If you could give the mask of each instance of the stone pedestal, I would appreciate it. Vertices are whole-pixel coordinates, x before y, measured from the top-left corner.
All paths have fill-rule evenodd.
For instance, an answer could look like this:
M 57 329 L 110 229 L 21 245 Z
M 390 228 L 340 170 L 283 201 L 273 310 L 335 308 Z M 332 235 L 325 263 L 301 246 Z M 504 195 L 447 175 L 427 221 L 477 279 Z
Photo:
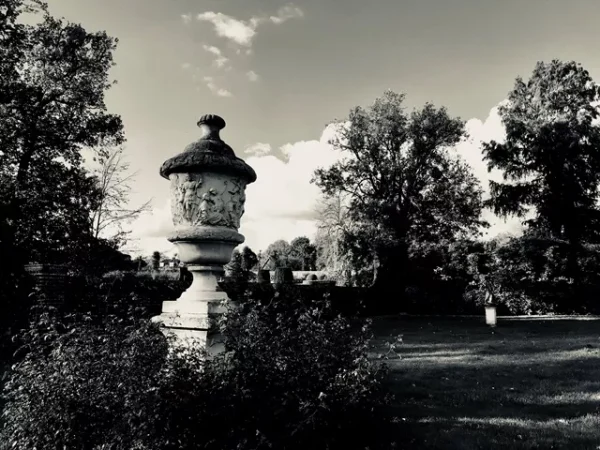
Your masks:
M 214 328 L 219 315 L 225 311 L 228 300 L 227 294 L 219 289 L 218 282 L 224 273 L 223 266 L 230 261 L 234 248 L 244 242 L 244 237 L 237 232 L 244 209 L 246 185 L 257 180 L 253 169 L 235 155 L 232 149 L 220 139 L 219 132 L 225 125 L 225 121 L 218 116 L 206 115 L 199 120 L 198 124 L 203 132 L 201 139 L 191 144 L 180 154 L 166 161 L 161 168 L 160 174 L 171 181 L 171 207 L 175 232 L 168 238 L 177 247 L 179 259 L 186 264 L 193 277 L 192 285 L 177 299 L 163 302 L 162 314 L 153 319 L 164 327 L 165 333 L 174 335 L 179 342 L 200 344 L 211 354 L 223 349 L 222 338 Z

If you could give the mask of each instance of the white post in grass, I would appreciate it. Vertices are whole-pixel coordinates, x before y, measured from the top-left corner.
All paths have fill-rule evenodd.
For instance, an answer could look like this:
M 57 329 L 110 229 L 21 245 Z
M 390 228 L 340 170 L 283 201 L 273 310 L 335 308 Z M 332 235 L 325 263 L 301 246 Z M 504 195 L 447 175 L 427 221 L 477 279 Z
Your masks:
M 497 324 L 497 314 L 495 298 L 494 294 L 495 288 L 492 281 L 489 276 L 484 276 L 484 283 L 486 291 L 485 296 L 485 314 L 486 324 L 494 328 Z
M 486 324 L 492 327 L 495 327 L 497 323 L 496 305 L 485 305 L 485 314 Z

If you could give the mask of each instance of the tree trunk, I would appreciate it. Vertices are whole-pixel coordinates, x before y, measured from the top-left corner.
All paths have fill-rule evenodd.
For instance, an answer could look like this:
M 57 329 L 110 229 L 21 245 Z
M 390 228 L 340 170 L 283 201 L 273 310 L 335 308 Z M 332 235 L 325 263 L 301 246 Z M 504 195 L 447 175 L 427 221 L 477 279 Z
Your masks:
M 374 258 L 374 278 L 371 287 L 381 303 L 385 311 L 390 313 L 399 312 L 402 310 L 405 293 L 408 262 L 408 247 L 404 244 L 399 244 L 392 247 L 380 248 Z

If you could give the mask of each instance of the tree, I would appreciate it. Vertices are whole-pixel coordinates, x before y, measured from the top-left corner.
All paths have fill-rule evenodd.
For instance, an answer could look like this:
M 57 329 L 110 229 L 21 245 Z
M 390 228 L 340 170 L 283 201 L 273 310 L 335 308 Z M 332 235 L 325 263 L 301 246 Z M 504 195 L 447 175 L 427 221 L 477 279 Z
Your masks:
M 342 194 L 348 197 L 348 225 L 344 231 L 344 240 L 350 252 L 373 264 L 374 270 L 373 285 L 387 289 L 394 288 L 402 293 L 408 268 L 409 246 L 414 242 L 435 242 L 475 233 L 483 223 L 480 219 L 482 206 L 480 185 L 467 165 L 449 150 L 465 136 L 463 121 L 449 116 L 445 108 L 437 108 L 429 104 L 407 116 L 403 108 L 404 96 L 388 91 L 368 108 L 355 107 L 345 121 L 339 123 L 338 134 L 330 143 L 348 156 L 328 168 L 321 168 L 315 172 L 313 180 L 327 196 Z
M 258 263 L 259 259 L 257 255 L 248 246 L 244 246 L 241 252 L 241 266 L 244 271 L 250 271 L 254 269 Z
M 142 213 L 150 209 L 150 201 L 134 208 L 127 207 L 128 196 L 131 190 L 131 184 L 136 174 L 129 172 L 129 163 L 124 160 L 122 147 L 112 149 L 105 150 L 99 159 L 100 167 L 96 172 L 99 194 L 92 216 L 92 234 L 97 239 L 103 237 L 113 241 L 120 242 L 125 235 L 122 225 L 135 219 Z
M 350 268 L 349 264 L 349 259 L 345 253 L 343 247 L 343 242 L 344 232 L 347 228 L 348 222 L 348 209 L 344 202 L 344 197 L 339 193 L 332 196 L 322 198 L 317 209 L 318 216 L 317 225 L 317 232 L 315 238 L 315 245 L 317 249 L 317 258 L 315 263 L 317 270 L 321 270 L 326 269 L 339 275 L 344 271 Z
M 37 244 L 42 243 L 38 253 L 43 253 L 53 241 L 56 245 L 53 249 L 70 245 L 84 230 L 66 229 L 58 220 L 46 222 L 45 218 L 74 215 L 78 218 L 90 213 L 89 206 L 97 197 L 83 199 L 84 195 L 96 196 L 92 189 L 75 190 L 85 208 L 75 212 L 78 201 L 72 198 L 72 191 L 64 191 L 66 183 L 88 184 L 88 180 L 82 165 L 81 149 L 120 144 L 124 141 L 122 123 L 119 116 L 107 113 L 104 98 L 105 91 L 112 85 L 107 73 L 113 64 L 112 56 L 117 41 L 103 32 L 89 33 L 82 26 L 51 17 L 45 4 L 41 1 L 5 0 L 0 18 L 1 32 L 0 49 L 0 175 L 2 183 L 3 234 L 0 238 L 4 244 L 16 248 L 14 252 L 26 261 L 35 253 Z M 32 25 L 23 20 L 29 12 L 41 13 L 41 22 Z M 30 204 L 39 198 L 43 199 L 35 210 Z M 51 240 L 43 242 L 46 236 L 53 236 Z M 87 231 L 92 228 L 86 223 Z
M 280 239 L 270 244 L 267 248 L 264 253 L 265 261 L 269 266 L 271 270 L 282 267 L 289 267 L 290 259 L 290 245 L 287 241 Z
M 133 262 L 135 267 L 135 268 L 138 272 L 145 268 L 148 264 L 144 260 L 142 256 L 137 256 Z
M 160 252 L 156 251 L 155 250 L 152 254 L 152 269 L 156 271 L 159 270 L 161 258 L 161 256 Z
M 525 222 L 529 228 L 550 238 L 563 240 L 569 243 L 571 250 L 569 254 L 569 275 L 576 279 L 578 272 L 577 254 L 583 241 L 599 242 L 600 214 L 597 208 L 600 178 L 600 128 L 592 122 L 599 117 L 598 110 L 594 103 L 600 98 L 600 88 L 592 79 L 589 73 L 576 63 L 554 60 L 549 63 L 538 62 L 528 82 L 517 77 L 513 90 L 508 94 L 508 102 L 499 108 L 499 113 L 506 130 L 506 140 L 502 143 L 493 141 L 483 147 L 489 169 L 503 170 L 504 182 L 490 182 L 490 198 L 488 203 L 497 215 L 504 216 L 512 215 L 524 218 L 529 212 L 534 216 Z
M 304 237 L 298 237 L 292 240 L 290 244 L 290 259 L 294 260 L 294 265 L 298 266 L 300 270 L 305 271 L 315 270 L 317 253 L 316 247 L 312 244 L 308 238 L 303 236 Z
M 244 271 L 242 267 L 242 256 L 240 250 L 236 248 L 232 251 L 232 256 L 230 262 L 224 267 L 227 275 L 233 278 L 242 278 Z

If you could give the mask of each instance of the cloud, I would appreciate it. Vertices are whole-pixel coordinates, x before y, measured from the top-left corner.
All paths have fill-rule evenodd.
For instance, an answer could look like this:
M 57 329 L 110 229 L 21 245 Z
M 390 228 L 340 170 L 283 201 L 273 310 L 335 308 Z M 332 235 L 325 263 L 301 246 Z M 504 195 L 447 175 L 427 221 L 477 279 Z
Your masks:
M 241 20 L 219 12 L 208 11 L 197 15 L 196 17 L 198 21 L 208 22 L 212 24 L 218 36 L 229 40 L 237 45 L 249 48 L 257 32 L 257 28 L 261 25 L 266 23 L 281 24 L 291 19 L 304 17 L 304 14 L 301 9 L 291 4 L 279 8 L 276 15 L 268 17 L 260 16 L 251 17 L 249 20 Z
M 273 241 L 279 239 L 290 240 L 298 236 L 305 235 L 313 239 L 316 230 L 315 221 L 318 202 L 321 196 L 319 188 L 309 182 L 315 169 L 329 166 L 341 157 L 341 153 L 327 144 L 332 132 L 331 126 L 326 128 L 319 140 L 301 141 L 284 146 L 285 161 L 270 154 L 271 145 L 263 143 L 257 143 L 247 149 L 245 153 L 252 154 L 246 160 L 257 173 L 257 181 L 247 186 L 245 214 L 242 218 L 240 231 L 246 238 L 246 244 L 256 251 L 264 249 Z M 163 206 L 138 219 L 133 226 L 135 237 L 141 252 L 151 253 L 159 244 L 158 239 L 162 237 L 166 247 L 168 243 L 165 237 L 173 228 L 170 212 L 170 205 L 167 201 Z
M 214 81 L 213 77 L 209 76 L 205 76 L 203 79 L 207 87 L 208 87 L 211 92 L 220 97 L 232 97 L 232 93 L 226 89 L 218 87 L 214 82 Z
M 328 143 L 334 126 L 330 125 L 324 131 L 319 140 L 301 141 L 284 145 L 281 149 L 285 157 L 285 161 L 266 152 L 271 149 L 268 144 L 256 144 L 250 148 L 255 154 L 247 158 L 247 162 L 253 167 L 257 174 L 257 181 L 247 187 L 246 213 L 242 220 L 241 232 L 246 236 L 248 245 L 256 250 L 263 249 L 276 239 L 290 240 L 303 234 L 312 239 L 316 231 L 316 211 L 321 195 L 320 189 L 310 182 L 315 170 L 320 167 L 328 167 L 341 158 L 342 154 Z
M 249 80 L 249 81 L 254 82 L 258 81 L 259 77 L 257 73 L 252 70 L 251 70 L 247 72 L 246 75 Z
M 502 103 L 492 108 L 487 118 L 483 121 L 475 118 L 467 121 L 466 128 L 469 138 L 458 144 L 455 148 L 456 152 L 470 165 L 473 170 L 474 175 L 478 178 L 484 191 L 484 198 L 489 198 L 489 181 L 503 181 L 501 172 L 496 169 L 490 172 L 487 170 L 487 164 L 483 159 L 483 148 L 482 143 L 494 140 L 498 142 L 504 142 L 506 135 L 505 130 L 498 112 L 498 107 Z M 519 234 L 523 228 L 521 222 L 524 220 L 514 217 L 510 217 L 505 220 L 498 217 L 490 210 L 486 209 L 483 213 L 483 219 L 490 223 L 490 228 L 484 231 L 484 234 L 489 237 L 493 237 L 504 233 Z
M 192 15 L 190 14 L 182 14 L 181 17 L 183 21 L 186 25 L 191 23 L 192 19 Z
M 319 188 L 310 182 L 316 168 L 330 166 L 342 157 L 342 153 L 332 147 L 329 142 L 336 134 L 335 125 L 328 125 L 317 140 L 300 141 L 281 146 L 282 159 L 273 155 L 271 146 L 266 143 L 256 143 L 245 150 L 247 163 L 253 167 L 257 174 L 257 181 L 247 186 L 245 214 L 242 219 L 240 232 L 246 237 L 246 244 L 256 251 L 264 249 L 272 242 L 278 239 L 290 240 L 303 235 L 313 239 L 316 232 L 316 211 L 321 195 Z M 482 143 L 492 140 L 503 141 L 505 134 L 496 106 L 485 120 L 471 119 L 465 124 L 471 137 L 456 146 L 455 151 L 462 156 L 471 167 L 487 192 L 489 179 L 499 180 L 502 176 L 497 172 L 489 173 L 482 157 Z M 140 231 L 144 236 L 139 240 L 156 246 L 157 236 L 165 236 L 172 229 L 169 203 L 154 210 L 151 216 L 139 219 L 135 235 L 140 237 Z M 493 225 L 486 232 L 487 237 L 491 237 L 507 233 L 518 234 L 522 228 L 519 219 L 501 220 L 490 211 L 486 210 L 483 217 Z
M 255 36 L 258 23 L 252 20 L 248 21 L 242 21 L 222 13 L 208 12 L 197 15 L 197 20 L 204 21 L 212 23 L 218 36 L 228 39 L 241 46 L 250 46 L 253 38 Z
M 281 24 L 288 20 L 295 18 L 302 18 L 304 15 L 303 11 L 299 8 L 291 4 L 289 4 L 280 8 L 275 16 L 270 16 L 269 20 L 276 24 Z
M 245 149 L 244 153 L 253 156 L 265 156 L 271 153 L 272 150 L 270 144 L 262 143 L 257 143 Z
M 183 68 L 181 69 L 187 70 L 191 68 L 191 64 L 187 62 L 186 62 L 184 63 L 183 63 L 181 67 Z
M 217 57 L 214 61 L 214 63 L 218 68 L 222 68 L 226 66 L 229 61 L 229 59 L 222 54 L 221 50 L 217 47 L 204 44 L 203 49 L 209 53 L 210 53 Z

